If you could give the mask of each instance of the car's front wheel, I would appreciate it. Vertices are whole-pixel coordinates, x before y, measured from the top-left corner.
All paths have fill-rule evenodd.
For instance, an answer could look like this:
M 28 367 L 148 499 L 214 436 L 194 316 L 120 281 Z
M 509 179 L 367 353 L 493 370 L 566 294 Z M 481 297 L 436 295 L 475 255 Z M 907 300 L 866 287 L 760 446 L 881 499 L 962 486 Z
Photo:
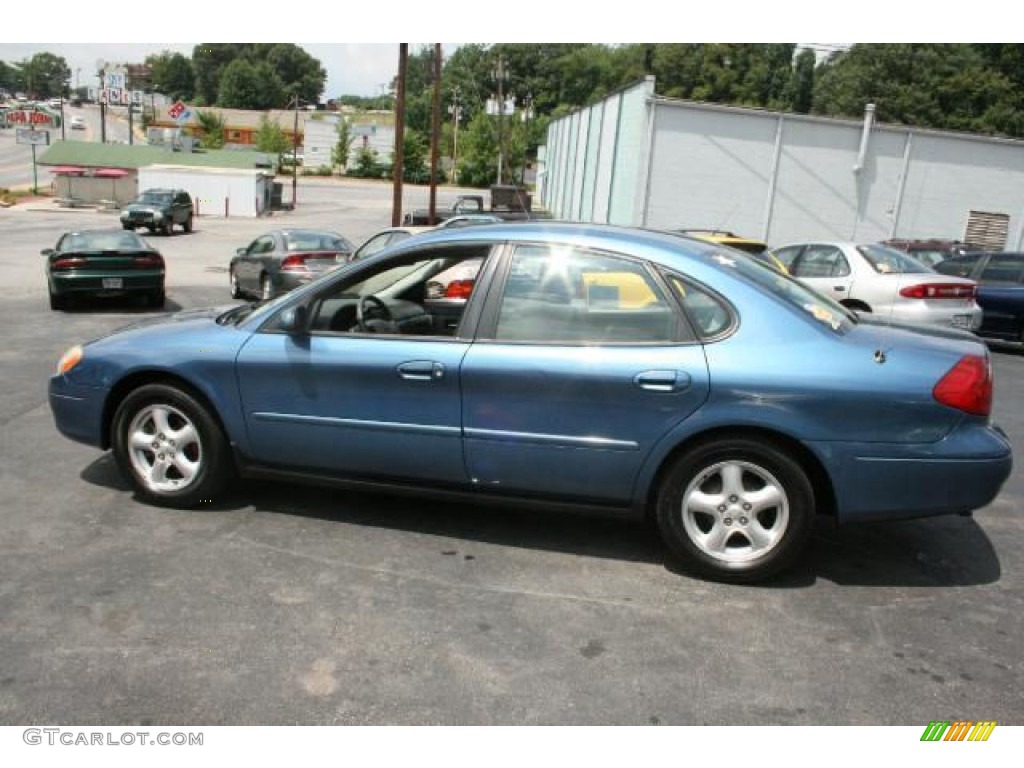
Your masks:
M 183 228 L 186 233 L 191 233 L 193 230 L 193 215 L 189 214 L 186 219 L 183 225 Z
M 742 583 L 764 579 L 789 567 L 801 553 L 811 533 L 815 506 L 813 488 L 802 466 L 784 450 L 769 442 L 736 437 L 720 439 L 696 446 L 678 457 L 664 475 L 657 497 L 657 521 L 663 539 L 671 552 L 696 574 L 719 581 Z
M 228 442 L 214 416 L 192 394 L 178 387 L 162 384 L 150 384 L 140 387 L 127 396 L 117 409 L 113 425 L 113 453 L 120 470 L 144 500 L 161 506 L 190 507 L 215 501 L 224 488 L 231 470 Z

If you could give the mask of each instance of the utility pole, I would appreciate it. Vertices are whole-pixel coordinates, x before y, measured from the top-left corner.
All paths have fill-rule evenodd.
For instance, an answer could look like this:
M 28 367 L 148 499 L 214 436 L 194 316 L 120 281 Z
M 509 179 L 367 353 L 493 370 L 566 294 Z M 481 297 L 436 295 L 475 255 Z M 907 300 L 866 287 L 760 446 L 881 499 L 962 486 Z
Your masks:
M 453 117 L 453 146 L 452 169 L 452 176 L 451 183 L 457 185 L 458 181 L 457 177 L 458 139 L 459 124 L 461 116 L 460 95 L 458 86 L 455 86 L 452 91 L 453 104 L 449 106 L 448 111 Z
M 392 226 L 398 227 L 401 223 L 402 213 L 402 187 L 404 168 L 404 137 L 405 115 L 406 79 L 408 55 L 408 43 L 400 43 L 400 50 L 397 83 L 395 126 L 395 147 L 393 157 L 393 195 Z
M 105 70 L 101 67 L 98 73 L 100 84 L 100 92 L 98 93 L 100 104 L 101 130 L 101 143 L 106 143 L 106 127 L 105 123 L 106 115 L 106 100 L 104 96 L 105 84 Z
M 297 202 L 297 155 L 298 133 L 298 122 L 299 96 L 295 94 L 292 100 L 294 104 L 293 141 L 292 152 L 292 204 L 294 209 Z
M 437 169 L 438 164 L 440 129 L 441 74 L 441 67 L 442 45 L 435 43 L 433 68 L 434 86 L 433 91 L 430 171 L 429 190 L 429 223 L 432 225 L 436 223 Z
M 502 185 L 503 175 L 505 139 L 504 130 L 504 113 L 505 109 L 504 98 L 504 82 L 509 78 L 504 57 L 499 55 L 496 66 L 492 73 L 497 84 L 498 136 L 498 143 L 497 184 Z

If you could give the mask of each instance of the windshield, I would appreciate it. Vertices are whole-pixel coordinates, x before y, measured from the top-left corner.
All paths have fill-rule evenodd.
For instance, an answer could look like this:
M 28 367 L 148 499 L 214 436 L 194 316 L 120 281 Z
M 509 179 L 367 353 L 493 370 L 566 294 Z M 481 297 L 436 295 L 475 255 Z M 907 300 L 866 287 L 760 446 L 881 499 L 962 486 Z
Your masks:
M 350 253 L 352 249 L 351 244 L 341 236 L 331 232 L 309 231 L 302 230 L 298 231 L 290 231 L 283 233 L 286 250 L 291 251 L 338 251 Z
M 62 239 L 59 248 L 62 252 L 75 251 L 148 250 L 146 243 L 134 232 L 126 231 L 112 230 L 110 231 L 87 231 L 69 234 Z
M 171 195 L 168 193 L 144 192 L 136 202 L 157 205 L 163 205 L 169 203 L 171 200 Z
M 934 272 L 933 270 L 903 252 L 882 246 L 874 245 L 859 245 L 857 249 L 874 270 L 881 274 L 921 274 Z

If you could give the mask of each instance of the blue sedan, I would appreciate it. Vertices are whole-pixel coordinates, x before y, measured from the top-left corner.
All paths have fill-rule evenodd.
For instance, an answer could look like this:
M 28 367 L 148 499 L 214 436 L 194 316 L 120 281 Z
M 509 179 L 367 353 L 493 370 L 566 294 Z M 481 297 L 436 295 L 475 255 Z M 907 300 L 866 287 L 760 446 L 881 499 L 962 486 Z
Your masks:
M 807 543 L 817 514 L 841 523 L 971 512 L 992 502 L 1011 471 L 1011 445 L 990 419 L 993 383 L 987 348 L 974 337 L 954 329 L 906 327 L 852 312 L 744 254 L 687 237 L 634 229 L 550 223 L 518 223 L 433 231 L 351 264 L 269 303 L 187 312 L 132 327 L 67 351 L 50 382 L 50 402 L 58 429 L 68 437 L 112 452 L 139 497 L 153 504 L 190 507 L 217 497 L 234 475 L 297 479 L 376 489 L 654 518 L 669 551 L 693 572 L 708 578 L 738 582 L 763 579 L 791 565 Z

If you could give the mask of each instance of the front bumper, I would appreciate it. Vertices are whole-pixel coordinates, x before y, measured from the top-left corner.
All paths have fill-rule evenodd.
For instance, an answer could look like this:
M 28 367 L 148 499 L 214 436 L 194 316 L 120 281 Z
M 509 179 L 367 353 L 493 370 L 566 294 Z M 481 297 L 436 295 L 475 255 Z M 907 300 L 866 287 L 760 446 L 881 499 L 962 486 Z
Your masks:
M 63 435 L 73 440 L 99 448 L 105 448 L 103 421 L 103 412 L 108 390 L 71 384 L 66 376 L 56 375 L 49 379 L 49 402 L 57 429 Z

